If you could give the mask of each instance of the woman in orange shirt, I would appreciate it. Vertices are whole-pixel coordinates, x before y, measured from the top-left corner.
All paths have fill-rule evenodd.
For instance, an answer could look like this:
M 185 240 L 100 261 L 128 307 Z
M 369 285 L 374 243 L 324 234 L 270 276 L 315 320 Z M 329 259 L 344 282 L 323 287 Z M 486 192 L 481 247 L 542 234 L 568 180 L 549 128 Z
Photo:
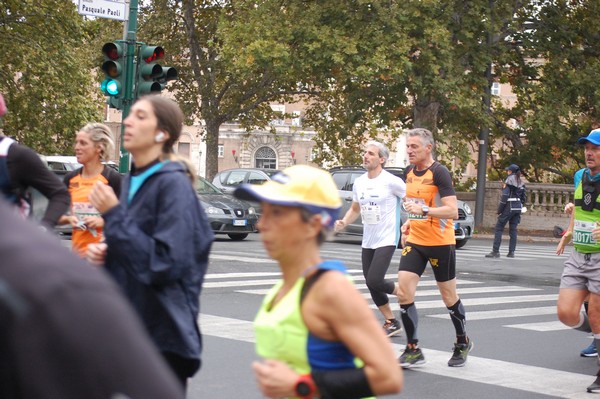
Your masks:
M 81 256 L 85 258 L 88 244 L 101 241 L 104 222 L 100 214 L 89 201 L 88 197 L 96 182 L 101 182 L 113 188 L 117 195 L 120 191 L 121 175 L 113 169 L 103 163 L 114 150 L 114 143 L 110 129 L 106 125 L 99 123 L 88 123 L 76 134 L 75 150 L 77 161 L 84 166 L 74 171 L 70 172 L 65 176 L 64 181 L 71 195 L 71 214 L 62 217 L 59 223 L 64 224 L 70 223 L 73 227 L 72 238 L 73 250 Z

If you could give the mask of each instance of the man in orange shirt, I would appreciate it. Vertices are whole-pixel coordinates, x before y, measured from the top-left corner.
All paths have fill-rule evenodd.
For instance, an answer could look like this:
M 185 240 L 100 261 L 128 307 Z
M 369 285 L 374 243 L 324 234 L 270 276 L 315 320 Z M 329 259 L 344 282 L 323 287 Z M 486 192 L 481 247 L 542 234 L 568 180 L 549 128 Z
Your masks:
M 455 268 L 456 264 L 455 249 L 454 219 L 458 217 L 457 199 L 448 169 L 433 159 L 434 140 L 431 132 L 425 129 L 419 128 L 407 131 L 407 154 L 411 165 L 405 171 L 405 179 L 407 188 L 404 206 L 409 216 L 407 221 L 402 227 L 402 238 L 403 248 L 398 274 L 399 288 L 400 314 L 407 337 L 407 347 L 399 359 L 400 366 L 408 368 L 424 363 L 426 359 L 418 345 L 417 329 L 418 325 L 418 315 L 414 301 L 417 285 L 428 263 L 431 263 L 436 282 L 444 303 L 449 311 L 451 320 L 455 328 L 457 338 L 452 356 L 448 363 L 450 367 L 463 367 L 474 344 L 466 335 L 465 322 L 465 311 L 456 290 Z

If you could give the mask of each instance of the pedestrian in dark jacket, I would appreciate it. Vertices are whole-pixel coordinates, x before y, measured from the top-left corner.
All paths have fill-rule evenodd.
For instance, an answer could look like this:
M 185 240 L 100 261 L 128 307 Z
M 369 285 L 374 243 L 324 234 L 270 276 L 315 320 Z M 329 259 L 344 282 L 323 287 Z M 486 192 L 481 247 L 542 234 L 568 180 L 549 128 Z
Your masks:
M 105 220 L 105 242 L 88 246 L 88 259 L 95 264 L 104 263 L 107 270 L 121 286 L 139 313 L 154 341 L 185 387 L 187 380 L 199 369 L 202 346 L 201 337 L 197 322 L 199 311 L 199 297 L 208 262 L 209 252 L 214 236 L 191 182 L 191 166 L 178 160 L 173 153 L 173 145 L 179 138 L 183 125 L 183 114 L 176 103 L 166 98 L 154 95 L 140 98 L 133 106 L 129 115 L 124 121 L 124 148 L 132 154 L 133 167 L 122 183 L 120 201 L 109 186 L 98 183 L 90 195 L 90 201 Z
M 70 197 L 66 187 L 60 181 L 48 168 L 35 151 L 28 147 L 4 136 L 0 131 L 0 196 L 12 204 L 21 216 L 26 217 L 30 216 L 32 203 L 28 189 L 33 188 L 37 190 L 49 200 L 41 222 L 44 228 L 53 228 L 61 216 L 68 211 L 70 204 Z M 2 95 L 0 93 L 0 119 L 8 112 Z
M 492 252 L 486 255 L 486 258 L 500 258 L 499 251 L 502 239 L 502 235 L 505 225 L 509 222 L 509 249 L 506 257 L 514 258 L 517 241 L 517 227 L 521 219 L 521 214 L 524 210 L 526 198 L 525 186 L 521 179 L 521 171 L 518 165 L 512 164 L 505 169 L 509 173 L 505 181 L 497 211 L 498 217 L 495 229 L 495 233 Z

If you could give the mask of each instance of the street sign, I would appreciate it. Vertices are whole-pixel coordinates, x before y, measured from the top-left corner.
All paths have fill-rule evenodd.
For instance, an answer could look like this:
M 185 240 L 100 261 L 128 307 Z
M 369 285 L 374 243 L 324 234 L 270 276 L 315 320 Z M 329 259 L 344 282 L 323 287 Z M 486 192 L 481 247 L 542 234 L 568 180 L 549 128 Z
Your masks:
M 124 0 L 120 1 L 102 0 L 79 0 L 79 14 L 111 19 L 119 20 L 123 21 L 127 20 L 127 5 Z

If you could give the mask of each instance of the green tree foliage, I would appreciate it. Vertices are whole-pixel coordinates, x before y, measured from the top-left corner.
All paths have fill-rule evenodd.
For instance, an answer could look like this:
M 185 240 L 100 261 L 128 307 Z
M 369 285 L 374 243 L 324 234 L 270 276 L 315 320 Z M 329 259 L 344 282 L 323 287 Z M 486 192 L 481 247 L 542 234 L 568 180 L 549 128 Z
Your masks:
M 93 49 L 90 45 L 94 30 L 86 29 L 86 21 L 79 15 L 75 4 L 68 0 L 0 0 L 0 45 L 5 55 L 0 60 L 0 91 L 4 94 L 9 110 L 2 127 L 5 135 L 12 136 L 40 153 L 47 154 L 72 153 L 74 135 L 81 126 L 90 121 L 102 120 L 99 98 L 94 96 L 95 88 L 92 73 Z
M 512 85 L 518 99 L 517 106 L 507 112 L 507 117 L 511 117 L 518 121 L 518 126 L 511 131 L 517 146 L 509 145 L 508 158 L 520 161 L 526 165 L 530 165 L 530 179 L 539 181 L 550 180 L 562 183 L 572 181 L 573 172 L 584 165 L 581 147 L 576 144 L 577 138 L 588 134 L 591 129 L 600 127 L 600 91 L 597 83 L 600 76 L 600 27 L 595 19 L 600 13 L 600 3 L 596 1 L 580 0 L 531 1 L 529 12 L 524 16 L 524 26 L 530 28 L 514 35 L 523 56 L 519 63 L 509 64 L 503 78 Z
M 140 40 L 155 44 L 163 44 L 173 65 L 179 68 L 181 78 L 173 84 L 175 96 L 190 119 L 200 118 L 204 121 L 207 147 L 207 159 L 206 172 L 209 177 L 217 173 L 217 151 L 219 127 L 225 122 L 236 120 L 251 130 L 253 126 L 264 126 L 274 117 L 268 102 L 306 93 L 309 89 L 299 86 L 294 64 L 299 60 L 294 56 L 295 46 L 285 18 L 274 18 L 280 11 L 274 3 L 265 2 L 264 6 L 255 7 L 255 3 L 243 1 L 237 2 L 203 1 L 195 0 L 173 1 L 157 0 L 141 9 Z

